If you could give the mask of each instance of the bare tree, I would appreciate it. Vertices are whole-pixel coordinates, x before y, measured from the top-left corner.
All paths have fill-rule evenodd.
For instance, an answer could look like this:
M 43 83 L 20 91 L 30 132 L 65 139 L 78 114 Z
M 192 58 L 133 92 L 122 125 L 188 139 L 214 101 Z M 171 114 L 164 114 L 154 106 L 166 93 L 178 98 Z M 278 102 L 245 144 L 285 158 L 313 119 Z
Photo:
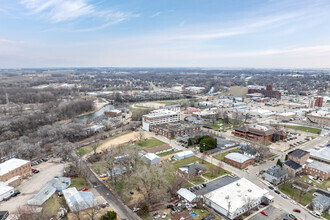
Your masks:
M 143 141 L 144 137 L 144 133 L 141 129 L 138 133 L 138 141 L 141 142 Z
M 98 210 L 94 207 L 87 209 L 85 212 L 88 217 L 89 220 L 95 220 L 99 218 L 95 217 L 99 214 L 99 210 Z
M 207 157 L 205 150 L 202 154 L 202 155 L 200 159 L 201 159 L 201 163 L 204 164 L 205 163 L 206 155 Z
M 221 173 L 222 170 L 224 165 L 223 165 L 222 161 L 219 160 L 217 166 L 217 172 L 218 174 Z

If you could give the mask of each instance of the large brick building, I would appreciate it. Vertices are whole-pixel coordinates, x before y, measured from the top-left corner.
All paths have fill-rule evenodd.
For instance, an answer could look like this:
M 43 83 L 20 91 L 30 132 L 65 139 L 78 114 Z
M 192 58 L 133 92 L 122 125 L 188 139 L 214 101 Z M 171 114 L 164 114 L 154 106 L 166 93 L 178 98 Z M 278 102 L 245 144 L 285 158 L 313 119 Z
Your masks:
M 149 130 L 158 134 L 164 136 L 168 138 L 174 138 L 186 135 L 194 134 L 200 131 L 200 127 L 199 125 L 184 123 L 180 122 L 182 123 L 172 123 L 157 125 L 151 125 L 149 126 Z
M 310 163 L 305 165 L 303 168 L 303 172 L 307 174 L 312 176 L 317 177 L 323 180 L 327 180 L 329 178 L 330 174 L 330 165 L 318 161 L 314 161 Z
M 0 164 L 0 181 L 4 182 L 8 185 L 14 187 L 18 185 L 22 182 L 22 179 L 28 177 L 31 173 L 31 162 L 29 161 L 15 158 L 11 158 L 13 159 L 8 160 L 3 163 Z
M 310 152 L 302 150 L 303 149 L 296 149 L 288 153 L 288 159 L 293 161 L 301 165 L 304 165 L 306 162 L 308 158 L 309 160 L 310 155 Z
M 235 128 L 233 132 L 232 133 L 236 136 L 240 137 L 259 142 L 268 142 L 282 140 L 286 138 L 286 133 L 282 131 L 279 131 L 272 127 L 268 125 L 262 124 L 248 124 L 250 125 L 245 125 L 238 128 Z
M 249 95 L 251 93 L 260 93 L 264 95 L 266 97 L 272 98 L 281 99 L 281 93 L 278 91 L 274 91 L 273 88 L 273 84 L 269 85 L 268 86 L 267 84 L 266 89 L 262 88 L 257 88 L 249 87 L 248 91 Z
M 234 152 L 227 154 L 224 158 L 224 162 L 225 162 L 229 164 L 238 168 L 243 169 L 250 165 L 252 165 L 255 161 L 254 159 L 247 156 L 239 153 Z

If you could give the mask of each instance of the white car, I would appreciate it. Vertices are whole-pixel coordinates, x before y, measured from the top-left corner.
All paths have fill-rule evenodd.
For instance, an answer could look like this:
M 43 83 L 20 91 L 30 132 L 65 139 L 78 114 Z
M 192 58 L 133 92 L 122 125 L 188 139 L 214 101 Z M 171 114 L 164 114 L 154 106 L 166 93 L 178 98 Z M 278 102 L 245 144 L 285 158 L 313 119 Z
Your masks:
M 298 204 L 293 200 L 290 201 L 290 202 L 295 205 Z
M 311 214 L 316 217 L 319 218 L 321 218 L 321 216 L 317 213 L 314 211 L 310 211 L 310 215 Z
M 101 174 L 100 177 L 102 178 L 107 177 L 107 174 Z
M 167 217 L 167 213 L 165 211 L 162 216 L 163 220 L 164 219 Z

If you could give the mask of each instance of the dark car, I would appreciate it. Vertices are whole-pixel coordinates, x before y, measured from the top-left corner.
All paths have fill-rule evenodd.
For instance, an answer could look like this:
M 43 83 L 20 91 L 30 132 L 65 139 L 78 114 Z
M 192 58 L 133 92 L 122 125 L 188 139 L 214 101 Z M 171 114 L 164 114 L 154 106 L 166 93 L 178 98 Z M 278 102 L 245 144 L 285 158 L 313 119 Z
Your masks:
M 280 194 L 280 191 L 276 190 L 274 190 L 275 193 Z
M 171 210 L 175 212 L 178 210 L 173 206 L 172 208 L 171 206 Z
M 15 191 L 12 195 L 12 197 L 15 197 L 21 193 L 20 191 Z
M 206 184 L 204 183 L 201 185 L 204 187 L 206 187 Z
M 274 190 L 274 187 L 270 186 L 268 186 L 269 189 Z
M 171 210 L 174 206 L 171 204 L 166 206 L 168 207 L 166 208 L 171 208 Z

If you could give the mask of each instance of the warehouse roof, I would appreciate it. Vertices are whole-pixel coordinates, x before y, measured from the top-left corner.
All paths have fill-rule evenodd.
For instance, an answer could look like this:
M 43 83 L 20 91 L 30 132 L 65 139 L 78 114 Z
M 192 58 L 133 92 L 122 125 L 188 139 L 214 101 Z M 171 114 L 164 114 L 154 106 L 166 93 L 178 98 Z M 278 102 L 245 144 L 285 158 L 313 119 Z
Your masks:
M 288 154 L 291 156 L 300 158 L 306 155 L 307 154 L 309 154 L 309 152 L 301 149 L 296 149 L 294 150 L 289 152 Z
M 233 152 L 225 156 L 225 158 L 241 163 L 243 163 L 248 160 L 251 159 L 251 158 L 245 155 L 239 153 Z
M 30 161 L 14 158 L 13 158 L 6 161 L 5 162 L 0 164 L 0 176 L 1 176 L 13 170 L 17 169 L 17 168 L 30 162 Z
M 251 199 L 251 201 L 257 200 L 266 195 L 269 192 L 265 189 L 262 189 L 256 185 L 244 178 L 240 179 L 227 185 L 205 194 L 205 197 L 215 203 L 219 206 L 226 210 L 228 209 L 228 205 L 230 204 L 230 208 L 231 212 L 235 212 L 238 209 L 246 205 L 246 201 Z M 248 197 L 250 199 L 244 199 Z
M 178 193 L 177 194 L 186 199 L 187 201 L 192 202 L 196 197 L 196 195 L 187 189 L 186 188 L 182 188 L 176 192 Z
M 295 170 L 296 170 L 302 167 L 301 165 L 292 160 L 288 160 L 284 162 L 285 165 Z
M 323 171 L 324 172 L 329 173 L 330 171 L 330 165 L 327 164 L 322 162 L 316 161 L 314 161 L 310 163 L 305 166 L 308 167 Z

